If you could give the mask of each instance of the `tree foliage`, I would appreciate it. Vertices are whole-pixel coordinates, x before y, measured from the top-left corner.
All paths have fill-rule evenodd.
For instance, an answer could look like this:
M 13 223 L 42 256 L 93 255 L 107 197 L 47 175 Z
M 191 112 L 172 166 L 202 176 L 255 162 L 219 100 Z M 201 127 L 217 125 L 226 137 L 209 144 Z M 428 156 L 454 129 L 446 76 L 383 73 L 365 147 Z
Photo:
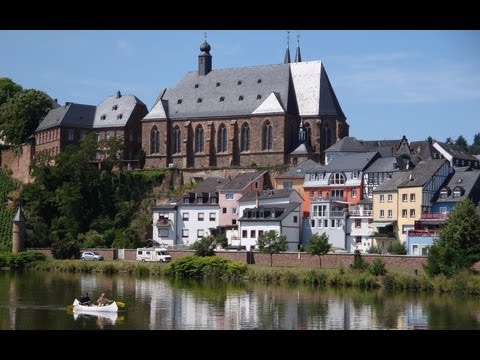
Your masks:
M 285 235 L 279 235 L 275 230 L 269 230 L 271 231 L 265 232 L 258 237 L 257 242 L 259 252 L 266 253 L 270 254 L 271 262 L 271 266 L 273 266 L 273 254 L 282 251 L 286 251 L 288 248 L 287 240 Z
M 33 228 L 33 235 L 28 237 L 28 245 L 41 246 L 50 246 L 55 243 L 60 249 L 59 255 L 65 257 L 62 242 L 76 242 L 89 247 L 112 246 L 121 248 L 142 246 L 145 241 L 131 224 L 141 202 L 151 187 L 152 183 L 158 181 L 162 176 L 143 176 L 143 173 L 129 172 L 113 172 L 108 169 L 100 170 L 96 164 L 90 163 L 95 157 L 97 145 L 92 135 L 83 140 L 79 146 L 71 145 L 55 157 L 55 165 L 40 157 L 35 160 L 32 170 L 35 182 L 24 186 L 21 196 L 29 226 Z
M 198 240 L 193 244 L 191 245 L 191 249 L 195 250 L 195 255 L 203 257 L 208 256 L 215 256 L 215 254 L 216 240 L 214 236 L 210 235 L 211 236 L 204 237 L 199 240 Z
M 473 144 L 469 147 L 470 152 L 474 154 L 480 154 L 480 133 L 476 133 L 474 136 L 473 140 Z
M 427 273 L 432 276 L 441 273 L 449 276 L 464 268 L 469 268 L 474 263 L 480 259 L 480 216 L 476 213 L 475 206 L 470 199 L 466 199 L 457 205 L 450 214 L 446 224 L 439 230 L 439 237 L 430 248 L 426 268 Z
M 4 78 L 0 78 L 0 106 L 5 103 L 8 99 L 14 97 L 18 92 L 22 91 L 22 86 L 19 85 L 14 82 L 9 78 L 2 77 Z
M 464 149 L 464 150 L 468 150 L 468 144 L 466 139 L 461 135 L 456 139 L 455 144 L 456 145 Z
M 43 92 L 31 89 L 16 93 L 13 97 L 9 98 L 0 108 L 0 129 L 7 143 L 18 145 L 26 141 L 27 137 L 34 133 L 40 122 L 53 106 L 50 98 Z
M 321 235 L 317 234 L 313 234 L 310 239 L 307 248 L 307 252 L 312 255 L 318 255 L 320 267 L 322 266 L 321 261 L 321 255 L 323 255 L 327 254 L 331 247 L 332 246 L 328 243 L 329 239 L 328 235 L 325 232 Z

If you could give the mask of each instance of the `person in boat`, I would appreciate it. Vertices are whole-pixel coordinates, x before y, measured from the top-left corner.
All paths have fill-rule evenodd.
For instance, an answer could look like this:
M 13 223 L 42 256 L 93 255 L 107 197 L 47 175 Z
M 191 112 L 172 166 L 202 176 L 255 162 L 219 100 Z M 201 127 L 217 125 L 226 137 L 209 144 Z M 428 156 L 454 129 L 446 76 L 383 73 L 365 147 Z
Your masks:
M 104 293 L 103 292 L 97 301 L 98 306 L 104 306 L 108 305 L 111 301 L 107 298 L 106 298 Z
M 80 299 L 80 303 L 81 305 L 85 305 L 89 306 L 91 303 L 91 299 L 88 294 L 88 292 L 86 292 Z

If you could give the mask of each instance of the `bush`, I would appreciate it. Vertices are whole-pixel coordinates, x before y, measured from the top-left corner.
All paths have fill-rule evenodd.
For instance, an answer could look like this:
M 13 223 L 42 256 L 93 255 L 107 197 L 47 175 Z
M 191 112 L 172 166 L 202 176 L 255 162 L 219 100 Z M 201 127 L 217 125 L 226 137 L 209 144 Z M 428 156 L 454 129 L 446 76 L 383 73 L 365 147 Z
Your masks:
M 202 257 L 211 256 L 215 256 L 215 252 L 214 250 L 216 246 L 216 240 L 214 236 L 210 235 L 211 236 L 204 237 L 197 241 L 192 245 L 191 244 L 191 249 L 195 250 L 195 255 L 198 256 Z
M 175 260 L 170 266 L 169 272 L 176 277 L 183 278 L 219 278 L 224 277 L 233 278 L 237 278 L 245 274 L 247 269 L 247 265 L 233 262 L 233 261 L 214 256 L 206 257 L 188 256 Z
M 382 254 L 383 250 L 384 249 L 382 249 L 377 246 L 372 245 L 367 251 L 369 254 Z
M 351 266 L 351 269 L 354 271 L 363 271 L 367 270 L 369 266 L 368 263 L 365 262 L 359 253 L 356 253 L 354 257 L 354 261 Z
M 406 247 L 404 243 L 396 242 L 392 244 L 391 244 L 388 249 L 388 253 L 394 255 L 406 255 L 407 253 L 407 251 Z
M 381 259 L 376 259 L 370 264 L 369 269 L 370 274 L 374 275 L 375 276 L 382 276 L 386 274 L 387 272 L 387 270 L 385 266 L 385 262 Z

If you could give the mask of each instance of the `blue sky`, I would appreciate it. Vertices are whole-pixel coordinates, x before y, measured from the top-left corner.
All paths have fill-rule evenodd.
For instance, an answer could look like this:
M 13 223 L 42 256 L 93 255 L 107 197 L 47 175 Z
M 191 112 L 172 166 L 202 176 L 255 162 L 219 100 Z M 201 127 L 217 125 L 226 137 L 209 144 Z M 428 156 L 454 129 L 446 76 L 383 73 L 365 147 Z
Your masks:
M 471 143 L 475 133 L 480 132 L 480 31 L 365 31 L 312 31 L 302 30 L 299 34 L 303 60 L 322 60 L 338 99 L 350 125 L 350 135 L 362 139 L 396 139 L 405 134 L 409 140 L 422 140 L 429 136 L 442 141 L 462 135 Z M 213 58 L 213 69 L 282 63 L 286 46 L 286 31 L 250 30 L 246 31 L 214 30 L 195 30 L 61 31 L 1 31 L 0 33 L 0 77 L 8 77 L 24 87 L 42 90 L 63 104 L 67 101 L 95 105 L 118 90 L 139 97 L 150 109 L 161 88 L 175 86 L 187 72 L 197 69 L 197 56 L 206 31 Z M 290 50 L 294 56 L 298 32 L 291 30 Z

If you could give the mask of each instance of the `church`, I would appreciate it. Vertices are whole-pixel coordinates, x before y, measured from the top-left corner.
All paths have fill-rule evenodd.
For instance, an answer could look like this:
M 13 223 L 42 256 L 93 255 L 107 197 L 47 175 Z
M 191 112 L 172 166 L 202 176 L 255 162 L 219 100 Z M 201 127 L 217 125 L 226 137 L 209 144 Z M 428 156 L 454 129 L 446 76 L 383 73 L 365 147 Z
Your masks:
M 146 155 L 145 168 L 175 167 L 181 169 L 199 169 L 277 165 L 289 163 L 291 153 L 306 152 L 309 158 L 321 159 L 324 150 L 349 134 L 349 126 L 321 61 L 302 61 L 299 44 L 296 50 L 295 61 L 291 61 L 288 44 L 283 64 L 266 65 L 240 68 L 214 69 L 210 45 L 206 40 L 200 47 L 197 70 L 187 73 L 175 88 L 162 89 L 151 110 L 142 120 L 142 145 Z

